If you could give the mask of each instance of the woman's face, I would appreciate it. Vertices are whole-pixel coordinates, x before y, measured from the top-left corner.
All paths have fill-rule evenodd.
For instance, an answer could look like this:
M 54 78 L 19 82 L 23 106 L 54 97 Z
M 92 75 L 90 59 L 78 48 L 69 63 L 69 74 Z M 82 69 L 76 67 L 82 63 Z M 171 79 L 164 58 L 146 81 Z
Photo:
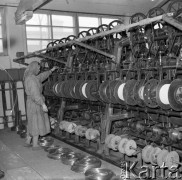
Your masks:
M 40 69 L 40 64 L 38 64 L 37 67 L 36 75 L 39 73 Z

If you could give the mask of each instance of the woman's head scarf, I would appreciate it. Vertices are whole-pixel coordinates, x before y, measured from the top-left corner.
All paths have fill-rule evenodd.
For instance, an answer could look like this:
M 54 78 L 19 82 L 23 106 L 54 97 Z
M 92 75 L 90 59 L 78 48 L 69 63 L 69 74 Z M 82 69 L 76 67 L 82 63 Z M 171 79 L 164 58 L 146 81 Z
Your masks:
M 24 81 L 25 79 L 26 78 L 31 75 L 37 75 L 38 74 L 39 66 L 38 62 L 36 61 L 34 61 L 30 63 L 26 69 L 24 73 Z

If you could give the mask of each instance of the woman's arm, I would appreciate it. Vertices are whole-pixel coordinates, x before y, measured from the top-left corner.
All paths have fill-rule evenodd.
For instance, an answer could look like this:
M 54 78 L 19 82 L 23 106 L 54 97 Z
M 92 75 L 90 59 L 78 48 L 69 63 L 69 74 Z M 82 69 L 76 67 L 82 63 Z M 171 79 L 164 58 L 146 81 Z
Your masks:
M 37 77 L 38 78 L 40 82 L 42 82 L 47 79 L 52 72 L 50 69 L 49 71 L 45 71 L 45 72 L 39 74 Z

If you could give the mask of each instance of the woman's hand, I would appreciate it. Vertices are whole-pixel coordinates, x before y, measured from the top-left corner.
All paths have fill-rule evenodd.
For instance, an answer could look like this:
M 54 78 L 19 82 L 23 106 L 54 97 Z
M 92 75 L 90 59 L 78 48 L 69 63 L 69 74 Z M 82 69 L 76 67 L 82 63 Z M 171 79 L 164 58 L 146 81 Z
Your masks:
M 44 103 L 42 106 L 42 108 L 44 112 L 48 112 L 48 108 L 47 107 Z
M 59 68 L 60 67 L 54 66 L 51 70 L 52 72 Z

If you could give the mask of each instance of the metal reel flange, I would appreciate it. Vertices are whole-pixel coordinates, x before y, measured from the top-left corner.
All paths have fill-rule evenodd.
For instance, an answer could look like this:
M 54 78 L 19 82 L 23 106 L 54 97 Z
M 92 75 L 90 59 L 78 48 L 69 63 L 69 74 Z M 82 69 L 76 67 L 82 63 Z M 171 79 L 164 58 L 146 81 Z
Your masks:
M 166 164 L 166 160 L 168 153 L 169 155 L 169 151 L 168 151 L 164 149 L 158 154 L 157 159 L 157 163 L 160 168 L 163 164 L 164 165 L 165 162 Z
M 150 155 L 152 152 L 154 148 L 152 147 L 154 146 L 148 145 L 146 146 L 142 149 L 142 158 L 145 163 L 149 163 L 150 161 Z
M 107 96 L 110 103 L 117 104 L 118 103 L 115 97 L 114 96 L 114 91 L 116 84 L 117 86 L 118 80 L 114 80 L 112 81 L 111 81 L 108 88 L 109 88 L 108 91 L 106 91 Z
M 167 155 L 166 160 L 166 166 L 167 166 L 169 170 L 174 170 L 178 168 L 180 159 L 179 156 L 179 155 L 176 151 L 172 151 Z
M 71 80 L 70 80 L 66 81 L 66 82 L 64 86 L 64 89 L 63 90 L 66 97 L 67 98 L 72 98 L 71 94 L 70 93 L 70 88 L 71 84 L 75 81 Z
M 77 98 L 75 94 L 75 88 L 77 81 L 76 80 L 71 84 L 70 85 L 69 89 L 71 97 L 75 99 L 77 99 Z
M 156 92 L 157 86 L 159 81 L 156 79 L 151 79 L 145 83 L 144 92 L 143 97 L 144 95 L 144 101 L 147 106 L 151 108 L 155 108 L 159 106 L 158 105 L 156 98 L 157 90 Z
M 125 151 L 125 147 L 126 143 L 130 140 L 127 138 L 122 138 L 119 143 L 118 148 L 119 152 L 123 154 L 127 153 Z
M 135 100 L 134 99 L 134 93 L 133 88 L 135 85 L 137 81 L 138 80 L 131 79 L 133 80 L 128 80 L 125 85 L 123 90 L 123 94 L 125 102 L 129 105 L 131 105 L 135 106 L 137 104 Z
M 116 100 L 119 104 L 125 105 L 126 104 L 124 100 L 123 91 L 125 85 L 125 81 L 123 80 L 118 80 L 118 83 L 115 85 L 114 90 L 114 96 Z
M 109 103 L 108 96 L 107 97 L 108 92 L 105 91 L 109 91 L 109 86 L 111 82 L 112 81 L 105 81 L 102 83 L 101 84 L 99 87 L 99 95 L 102 101 L 107 102 L 105 103 Z
M 82 100 L 88 100 L 88 98 L 86 94 L 86 87 L 88 83 L 88 81 L 86 81 L 82 82 L 82 84 L 80 86 L 79 90 L 80 96 Z
M 94 101 L 95 101 L 99 100 L 99 96 L 97 92 L 98 90 L 98 82 L 94 80 L 92 81 L 88 81 L 88 84 L 86 86 L 85 93 L 89 100 Z
M 58 96 L 58 91 L 57 86 L 58 88 L 59 81 L 55 83 L 52 88 L 53 93 L 57 96 Z
M 83 82 L 86 82 L 83 80 L 78 80 L 75 86 L 75 95 L 76 99 L 81 99 L 82 98 L 80 92 L 80 87 L 82 86 Z
M 131 156 L 135 154 L 136 153 L 137 145 L 135 141 L 131 139 L 129 140 L 128 140 L 124 148 L 125 148 L 125 152 L 127 156 Z
M 145 107 L 144 99 L 143 95 L 144 87 L 144 81 L 146 80 L 140 79 L 142 80 L 138 80 L 135 85 L 134 88 L 133 92 L 134 90 L 134 99 L 138 106 L 139 105 L 141 107 Z
M 110 145 L 112 149 L 112 150 L 117 151 L 118 150 L 118 146 L 121 139 L 121 137 L 120 136 L 116 136 L 112 138 L 110 144 Z
M 66 97 L 66 95 L 64 93 L 64 87 L 66 83 L 66 81 L 63 81 L 59 83 L 57 87 L 57 92 L 60 97 Z
M 182 109 L 182 79 L 176 79 L 174 80 L 173 80 L 169 88 L 168 96 L 169 102 L 170 105 L 173 110 L 177 111 L 181 111 Z
M 164 14 L 165 14 L 165 12 L 162 8 L 158 7 L 153 7 L 155 8 L 150 9 L 148 13 L 148 17 L 151 18 Z
M 146 19 L 146 16 L 142 13 L 137 13 L 133 15 L 132 15 L 130 19 L 130 24 L 136 23 L 144 19 Z
M 152 165 L 157 165 L 157 158 L 158 154 L 162 151 L 159 147 L 155 147 L 152 152 L 150 156 L 150 161 Z
M 171 108 L 169 102 L 168 95 L 169 89 L 171 82 L 170 80 L 163 80 L 159 82 L 157 86 L 156 93 L 157 91 L 156 97 L 158 105 L 163 109 L 169 109 Z

